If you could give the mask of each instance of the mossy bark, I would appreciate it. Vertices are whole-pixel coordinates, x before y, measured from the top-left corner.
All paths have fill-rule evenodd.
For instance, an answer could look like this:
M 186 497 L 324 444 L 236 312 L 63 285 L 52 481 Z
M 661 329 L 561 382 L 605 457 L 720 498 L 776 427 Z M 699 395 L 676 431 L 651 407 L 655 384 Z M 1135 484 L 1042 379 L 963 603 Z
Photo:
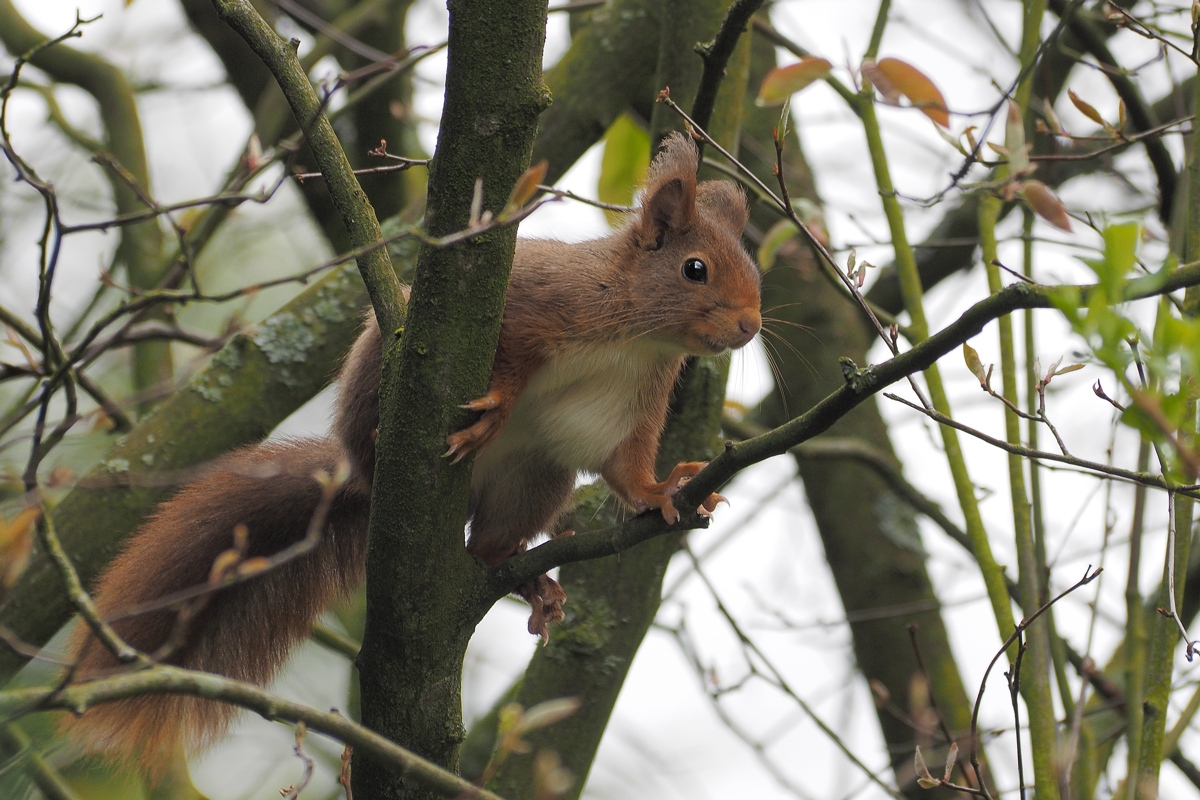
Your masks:
M 353 266 L 334 271 L 257 326 L 236 336 L 182 389 L 160 405 L 107 453 L 101 462 L 52 510 L 55 527 L 86 585 L 95 578 L 151 509 L 187 480 L 191 469 L 234 447 L 261 439 L 286 417 L 325 386 L 360 329 L 360 309 L 368 298 Z M 75 613 L 53 565 L 39 550 L 16 585 L 9 590 L 0 613 L 0 622 L 30 644 L 43 645 Z M 0 650 L 0 683 L 5 683 L 26 661 L 6 648 Z
M 515 230 L 507 227 L 450 248 L 421 248 L 407 323 L 399 343 L 385 341 L 380 423 L 368 553 L 366 629 L 358 661 L 364 724 L 446 768 L 455 769 L 462 733 L 460 692 L 462 661 L 470 634 L 490 603 L 480 602 L 483 569 L 462 547 L 470 476 L 470 462 L 453 464 L 442 457 L 447 435 L 469 423 L 470 415 L 457 406 L 486 393 L 515 243 Z M 450 21 L 445 101 L 437 148 L 430 170 L 425 228 L 435 237 L 467 228 L 477 180 L 482 182 L 482 209 L 499 215 L 516 181 L 529 164 L 538 116 L 550 101 L 540 73 L 547 6 L 537 0 L 469 2 L 449 2 Z M 379 763 L 355 756 L 354 793 L 373 798 L 424 798 L 428 791 L 396 777 Z
M 557 753 L 563 765 L 575 775 L 575 782 L 564 798 L 579 798 L 631 663 L 659 609 L 665 567 L 679 547 L 679 537 L 664 535 L 616 556 L 563 566 L 559 578 L 569 598 L 564 622 L 552 629 L 550 644 L 536 652 L 518 687 L 501 698 L 528 708 L 543 701 L 566 696 L 578 697 L 583 706 L 570 718 L 525 737 L 535 746 L 529 754 L 509 756 L 488 786 L 505 797 L 531 798 L 536 790 L 533 761 L 537 753 L 548 749 Z M 715 455 L 728 368 L 727 359 L 698 359 L 688 363 L 672 398 L 670 419 L 659 448 L 657 472 L 665 476 L 679 461 L 708 459 Z M 657 93 L 656 85 L 672 85 L 675 97 L 690 98 L 699 83 L 702 64 L 693 46 L 713 38 L 727 4 L 718 0 L 692 4 L 670 37 L 662 36 L 651 91 Z M 730 78 L 721 88 L 713 134 L 728 147 L 736 148 L 748 67 L 748 41 L 731 61 Z M 581 533 L 614 524 L 619 513 L 616 504 L 602 488 L 585 490 L 582 504 L 565 525 Z M 474 768 L 481 771 L 495 734 L 494 716 L 479 723 L 471 736 L 479 741 Z M 586 52 L 610 34 L 603 27 L 610 19 L 595 21 L 576 35 L 572 48 Z M 634 74 L 627 74 L 602 89 L 616 98 L 629 86 L 648 82 Z M 662 117 L 663 133 L 675 126 L 676 118 Z M 598 136 L 604 129 L 590 129 Z

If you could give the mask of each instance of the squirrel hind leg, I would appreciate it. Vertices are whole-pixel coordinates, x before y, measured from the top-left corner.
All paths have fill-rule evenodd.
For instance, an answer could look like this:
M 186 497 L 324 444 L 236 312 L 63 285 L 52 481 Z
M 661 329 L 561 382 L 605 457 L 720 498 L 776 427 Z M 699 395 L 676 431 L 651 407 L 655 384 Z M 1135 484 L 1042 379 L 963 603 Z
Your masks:
M 471 519 L 468 552 L 492 566 L 523 550 L 527 543 L 539 533 L 549 529 L 568 503 L 575 485 L 575 472 L 545 459 L 535 453 L 510 454 L 493 465 L 485 454 L 475 466 L 471 502 Z M 567 598 L 560 585 L 547 575 L 540 575 L 518 588 L 517 593 L 529 602 L 532 608 L 528 630 L 546 641 L 548 637 L 548 626 L 563 619 L 562 605 Z

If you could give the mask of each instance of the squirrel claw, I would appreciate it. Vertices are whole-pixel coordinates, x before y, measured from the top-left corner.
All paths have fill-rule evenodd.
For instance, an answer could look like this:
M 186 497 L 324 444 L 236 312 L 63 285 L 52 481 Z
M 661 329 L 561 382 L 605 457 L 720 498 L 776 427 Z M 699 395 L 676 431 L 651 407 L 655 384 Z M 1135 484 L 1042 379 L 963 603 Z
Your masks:
M 498 434 L 505 420 L 505 416 L 496 411 L 489 411 L 484 414 L 482 418 L 472 425 L 447 437 L 448 449 L 444 457 L 454 456 L 454 463 L 461 461 L 464 457 L 474 451 L 480 450 Z
M 447 441 L 451 444 L 446 452 L 442 454 L 441 458 L 448 458 L 453 457 L 452 464 L 456 464 L 460 462 L 470 450 L 462 448 L 462 442 L 454 442 L 455 436 L 450 436 Z
M 701 505 L 697 510 L 700 515 L 711 518 L 718 504 L 723 502 L 728 505 L 729 501 L 723 496 L 713 492 Z
M 473 411 L 486 411 L 494 409 L 501 405 L 502 400 L 498 392 L 489 392 L 488 394 L 480 398 L 475 399 L 459 406 L 460 408 Z
M 680 516 L 669 496 L 660 508 L 663 517 L 667 524 L 671 525 L 676 523 Z

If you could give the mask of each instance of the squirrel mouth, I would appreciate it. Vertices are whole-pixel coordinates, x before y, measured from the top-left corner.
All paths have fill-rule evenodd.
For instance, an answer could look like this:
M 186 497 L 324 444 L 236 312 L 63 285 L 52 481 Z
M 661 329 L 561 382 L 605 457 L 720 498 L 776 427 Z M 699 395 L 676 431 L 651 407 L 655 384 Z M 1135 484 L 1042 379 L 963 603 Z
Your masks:
M 738 349 L 745 345 L 750 339 L 743 341 L 736 339 L 724 340 L 709 336 L 701 335 L 695 337 L 695 348 L 699 354 L 713 356 L 722 354 L 730 350 Z

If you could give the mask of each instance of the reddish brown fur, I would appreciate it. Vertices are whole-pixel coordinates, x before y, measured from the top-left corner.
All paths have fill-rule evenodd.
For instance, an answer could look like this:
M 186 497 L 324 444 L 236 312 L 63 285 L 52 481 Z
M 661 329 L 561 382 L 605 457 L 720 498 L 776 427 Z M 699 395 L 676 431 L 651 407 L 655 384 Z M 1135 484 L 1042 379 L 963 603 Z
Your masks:
M 488 395 L 475 403 L 481 420 L 448 438 L 451 454 L 478 453 L 472 485 L 470 552 L 491 564 L 507 558 L 551 526 L 570 497 L 578 469 L 600 472 L 618 497 L 636 511 L 659 507 L 670 518 L 674 480 L 657 482 L 653 465 L 672 387 L 686 354 L 713 354 L 744 345 L 760 328 L 758 273 L 739 242 L 748 215 L 742 190 L 726 182 L 696 183 L 697 153 L 690 140 L 676 133 L 652 165 L 641 211 L 622 229 L 605 238 L 576 244 L 523 240 L 519 241 Z M 104 615 L 204 581 L 216 556 L 233 544 L 233 527 L 244 522 L 250 533 L 250 556 L 274 553 L 303 537 L 320 495 L 313 471 L 333 472 L 343 456 L 351 464 L 351 477 L 333 504 L 327 531 L 316 551 L 250 582 L 221 591 L 194 621 L 187 644 L 170 661 L 260 684 L 268 682 L 328 602 L 351 589 L 362 578 L 377 421 L 381 350 L 379 329 L 371 317 L 342 369 L 333 438 L 257 445 L 231 453 L 208 475 L 163 504 L 101 578 L 94 591 Z M 69 725 L 89 748 L 111 751 L 158 775 L 182 738 L 193 750 L 222 733 L 230 715 L 229 707 L 191 698 L 144 697 L 97 707 Z M 175 615 L 165 610 L 120 621 L 116 629 L 136 648 L 150 653 L 169 636 Z M 543 575 L 520 590 L 534 607 L 530 628 L 544 634 L 546 624 L 561 618 L 562 588 Z M 574 427 L 594 392 L 620 405 L 605 423 L 621 430 L 616 440 L 599 444 Z M 74 639 L 81 679 L 98 676 L 117 667 L 114 658 L 82 631 Z M 692 257 L 709 265 L 706 284 L 685 280 L 680 267 Z M 699 468 L 690 464 L 676 468 L 675 479 Z M 614 392 L 614 373 L 624 380 Z
M 248 557 L 272 555 L 303 536 L 322 492 L 312 474 L 318 470 L 335 474 L 342 451 L 332 439 L 309 439 L 258 445 L 233 452 L 221 460 L 207 477 L 187 486 L 161 507 L 105 572 L 93 591 L 102 614 L 109 616 L 168 593 L 205 583 L 216 556 L 234 546 L 233 530 L 240 523 L 249 529 Z M 257 684 L 268 683 L 291 651 L 310 634 L 313 620 L 331 601 L 352 591 L 363 571 L 369 496 L 351 483 L 340 492 L 330 514 L 326 533 L 315 551 L 254 579 L 218 592 L 191 625 L 187 641 L 168 661 L 189 668 L 214 672 Z M 194 745 L 204 745 L 223 732 L 233 708 L 186 696 L 145 696 L 96 707 L 68 726 L 90 749 L 107 750 L 122 759 L 138 761 L 157 777 L 182 736 Z M 176 615 L 165 610 L 117 621 L 113 627 L 128 643 L 145 653 L 155 651 L 171 633 Z M 81 626 L 76 631 L 71 649 L 80 654 L 77 678 L 98 677 L 117 668 L 116 659 Z

